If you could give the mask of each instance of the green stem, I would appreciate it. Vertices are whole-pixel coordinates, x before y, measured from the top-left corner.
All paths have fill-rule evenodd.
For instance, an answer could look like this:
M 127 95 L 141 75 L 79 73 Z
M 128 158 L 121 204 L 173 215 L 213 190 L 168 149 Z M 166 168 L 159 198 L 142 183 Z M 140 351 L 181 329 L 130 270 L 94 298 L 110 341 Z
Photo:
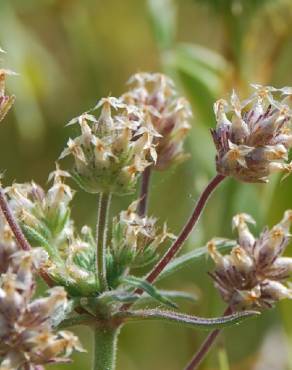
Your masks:
M 97 259 L 96 257 L 98 279 L 100 285 L 101 291 L 105 291 L 108 287 L 107 283 L 106 270 L 106 263 L 107 241 L 107 223 L 109 207 L 110 206 L 111 194 L 100 193 L 97 222 L 96 233 L 96 239 L 97 253 L 96 251 Z
M 114 370 L 115 368 L 116 357 L 117 343 L 117 339 L 119 332 L 120 328 L 104 327 L 96 327 L 94 335 L 95 342 L 94 355 L 94 365 L 93 370 Z

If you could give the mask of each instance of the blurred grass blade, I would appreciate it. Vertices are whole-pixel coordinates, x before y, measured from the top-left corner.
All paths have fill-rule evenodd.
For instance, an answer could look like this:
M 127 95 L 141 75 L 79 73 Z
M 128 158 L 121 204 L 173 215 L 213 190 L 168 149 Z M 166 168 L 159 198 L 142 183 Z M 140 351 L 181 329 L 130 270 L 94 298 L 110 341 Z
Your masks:
M 176 6 L 174 0 L 148 0 L 148 5 L 151 24 L 156 41 L 159 48 L 163 50 L 171 48 L 175 38 L 176 28 Z
M 221 91 L 226 73 L 229 69 L 228 64 L 220 54 L 198 45 L 194 44 L 178 44 L 174 49 L 165 54 L 165 63 L 168 69 L 172 69 L 179 77 L 192 103 L 194 104 L 202 119 L 210 126 L 214 119 L 213 116 L 212 106 Z
M 197 262 L 208 255 L 208 251 L 207 247 L 201 247 L 174 259 L 173 261 L 169 263 L 159 276 L 156 281 L 163 279 L 183 268 L 186 267 L 195 262 Z M 230 240 L 214 239 L 217 246 L 217 249 L 221 252 L 227 251 L 234 247 L 237 242 Z
M 219 75 L 224 75 L 229 67 L 228 63 L 222 55 L 210 49 L 197 44 L 185 43 L 179 43 L 176 48 L 176 53 L 183 58 L 187 60 L 191 61 L 195 64 L 203 66 L 208 70 L 213 72 Z
M 151 321 L 162 321 L 176 324 L 197 329 L 206 330 L 220 329 L 240 323 L 246 319 L 254 316 L 260 314 L 255 311 L 245 311 L 232 314 L 227 316 L 212 318 L 204 318 L 186 314 L 171 311 L 167 311 L 156 309 L 147 309 L 145 310 L 138 310 L 119 312 L 115 316 L 119 318 L 124 318 L 128 322 L 148 320 Z
M 218 351 L 218 354 L 219 370 L 230 370 L 228 359 L 227 353 L 226 349 L 222 346 L 221 345 Z
M 128 276 L 123 278 L 122 278 L 121 282 L 129 285 L 133 287 L 141 289 L 151 296 L 152 298 L 156 300 L 156 301 L 173 308 L 177 308 L 177 305 L 168 298 L 162 295 L 154 286 L 143 279 L 136 277 L 132 276 Z

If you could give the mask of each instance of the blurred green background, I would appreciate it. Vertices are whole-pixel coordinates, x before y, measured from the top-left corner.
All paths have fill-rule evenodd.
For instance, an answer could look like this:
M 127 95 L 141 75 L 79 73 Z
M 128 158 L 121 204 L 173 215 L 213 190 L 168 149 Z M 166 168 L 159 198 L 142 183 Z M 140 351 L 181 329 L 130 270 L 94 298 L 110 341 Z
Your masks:
M 45 187 L 48 176 L 71 131 L 63 126 L 73 117 L 93 106 L 101 96 L 121 94 L 130 75 L 139 71 L 165 71 L 173 77 L 182 93 L 186 94 L 192 103 L 194 112 L 193 128 L 186 145 L 192 156 L 189 161 L 164 173 L 155 173 L 153 177 L 150 210 L 161 222 L 166 221 L 173 232 L 178 232 L 188 216 L 200 191 L 215 171 L 213 159 L 215 154 L 208 129 L 215 124 L 211 105 L 219 97 L 226 97 L 232 88 L 237 88 L 242 97 L 249 93 L 249 82 L 278 85 L 292 85 L 292 0 L 95 0 L 0 0 L 0 44 L 7 52 L 1 64 L 16 71 L 21 75 L 9 79 L 7 88 L 17 96 L 16 105 L 0 129 L 0 169 L 7 169 L 5 180 L 8 185 L 12 181 L 24 182 L 33 179 Z M 292 369 L 292 303 L 287 300 L 255 320 L 225 331 L 201 369 L 238 370 L 281 370 Z M 281 183 L 275 176 L 268 185 L 239 184 L 230 179 L 218 189 L 210 202 L 198 227 L 185 246 L 185 251 L 201 246 L 213 236 L 231 237 L 231 218 L 235 212 L 250 212 L 258 221 L 256 232 L 266 224 L 270 225 L 280 219 L 284 210 L 292 206 L 292 177 Z M 207 333 L 157 323 L 132 324 L 124 328 L 121 334 L 117 370 L 181 370 Z M 182 305 L 182 310 L 203 316 L 221 315 L 223 306 L 207 275 L 210 263 L 206 260 L 183 271 L 177 276 L 161 282 L 160 286 L 186 290 L 199 293 L 200 298 L 196 305 Z M 93 197 L 77 191 L 73 211 L 77 224 L 94 223 L 96 210 Z M 56 366 L 51 369 L 90 369 L 91 355 L 81 354 L 74 357 L 73 365 Z M 84 328 L 79 331 L 84 347 L 91 351 L 91 333 Z M 131 197 L 114 199 L 113 214 L 129 204 Z

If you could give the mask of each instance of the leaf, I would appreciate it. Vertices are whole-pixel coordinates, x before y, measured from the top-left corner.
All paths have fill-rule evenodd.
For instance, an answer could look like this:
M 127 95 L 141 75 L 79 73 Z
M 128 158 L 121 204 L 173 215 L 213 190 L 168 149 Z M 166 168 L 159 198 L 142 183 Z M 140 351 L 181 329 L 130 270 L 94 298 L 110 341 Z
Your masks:
M 148 0 L 148 6 L 150 18 L 151 23 L 155 38 L 158 45 L 161 49 L 167 49 L 171 47 L 174 41 L 176 30 L 176 8 L 174 0 Z
M 21 223 L 21 227 L 25 235 L 30 242 L 30 243 L 35 244 L 44 248 L 49 255 L 52 260 L 62 265 L 65 263 L 64 262 L 60 256 L 59 251 L 51 244 L 37 231 L 33 228 L 27 225 Z
M 82 314 L 77 316 L 76 316 L 66 319 L 59 323 L 58 328 L 59 329 L 65 329 L 69 327 L 76 326 L 85 325 L 89 326 L 94 325 L 94 317 L 90 315 L 86 314 Z
M 30 242 L 36 243 L 43 247 L 49 253 L 50 257 L 56 257 L 56 251 L 48 242 L 44 237 L 33 228 L 27 225 L 23 224 L 22 223 L 21 227 L 24 233 Z
M 225 75 L 228 70 L 228 64 L 220 54 L 198 45 L 194 44 L 178 44 L 175 48 L 166 54 L 165 61 L 168 67 L 177 73 L 191 101 L 196 107 L 203 121 L 210 125 L 214 120 L 212 106 L 218 95 L 221 90 Z
M 140 295 L 119 290 L 110 290 L 112 291 L 107 291 L 98 296 L 98 301 L 108 305 L 117 302 L 126 303 L 133 303 L 137 301 L 140 297 Z
M 125 319 L 126 322 L 130 322 L 147 320 L 152 321 L 157 321 L 157 320 L 176 324 L 189 327 L 203 330 L 207 330 L 220 329 L 240 323 L 246 319 L 261 314 L 256 311 L 246 311 L 234 313 L 233 314 L 221 317 L 209 318 L 204 318 L 172 311 L 167 311 L 155 309 L 149 309 L 147 310 L 138 310 L 126 311 L 118 312 L 114 317 Z
M 222 55 L 218 53 L 211 49 L 202 46 L 197 44 L 185 43 L 179 43 L 176 48 L 177 53 L 189 61 L 202 66 L 207 70 L 213 72 L 217 75 L 221 75 L 225 73 L 229 66 L 228 63 Z
M 202 247 L 194 250 L 190 252 L 178 257 L 171 261 L 161 273 L 156 280 L 157 281 L 169 276 L 170 275 L 185 267 L 186 267 L 195 262 L 199 261 L 204 257 L 208 255 L 208 251 L 207 247 Z M 227 251 L 234 247 L 236 243 L 235 241 L 224 239 L 213 239 L 219 251 L 224 252 L 222 251 Z
M 159 290 L 154 287 L 154 286 L 143 279 L 137 277 L 131 276 L 126 276 L 128 277 L 123 277 L 121 280 L 122 283 L 125 283 L 133 287 L 141 289 L 151 296 L 152 298 L 161 303 L 169 306 L 173 308 L 177 308 L 177 305 L 169 299 L 160 294 Z
M 197 295 L 190 293 L 182 291 L 161 290 L 157 290 L 161 295 L 170 299 L 179 300 L 185 300 L 189 301 L 193 303 L 197 301 L 198 299 Z M 136 307 L 144 305 L 152 304 L 154 300 L 151 296 L 143 295 L 139 297 L 141 298 L 133 305 Z

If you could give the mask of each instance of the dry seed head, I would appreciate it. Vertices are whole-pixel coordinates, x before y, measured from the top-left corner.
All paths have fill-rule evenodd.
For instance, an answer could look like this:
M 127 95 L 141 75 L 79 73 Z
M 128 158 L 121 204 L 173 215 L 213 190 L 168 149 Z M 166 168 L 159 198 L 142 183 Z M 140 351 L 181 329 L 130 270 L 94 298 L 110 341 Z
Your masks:
M 156 133 L 153 127 L 149 123 L 146 125 L 143 119 L 143 115 L 139 108 L 124 102 L 120 99 L 112 97 L 108 97 L 100 100 L 94 109 L 100 112 L 98 118 L 87 112 L 69 122 L 69 124 L 79 124 L 80 135 L 73 139 L 69 139 L 67 146 L 61 154 L 61 159 L 69 155 L 73 156 L 75 164 L 71 174 L 73 179 L 86 191 L 92 193 L 98 193 L 98 192 L 122 194 L 131 193 L 134 189 L 139 174 L 156 159 L 156 153 L 153 141 L 153 137 Z
M 10 75 L 17 75 L 16 73 L 10 70 L 4 69 L 0 69 L 0 122 L 3 120 L 11 108 L 15 100 L 15 96 L 13 95 L 9 96 L 6 92 L 6 77 Z
M 292 258 L 286 257 L 281 257 L 290 239 L 290 234 L 289 230 L 292 222 L 292 211 L 289 210 L 284 213 L 282 220 L 270 230 L 265 227 L 259 238 L 255 238 L 249 230 L 247 223 L 254 223 L 254 221 L 248 214 L 242 214 L 236 215 L 233 219 L 232 225 L 238 230 L 238 245 L 231 250 L 230 254 L 223 255 L 217 250 L 215 241 L 208 242 L 209 253 L 215 264 L 215 270 L 210 273 L 223 299 L 232 306 L 238 308 L 265 308 L 269 307 L 279 300 L 285 298 L 292 298 L 292 290 L 284 284 L 284 280 L 288 278 L 292 271 Z
M 112 253 L 118 260 L 124 253 L 131 256 L 129 264 L 136 267 L 142 266 L 154 261 L 158 255 L 157 252 L 157 248 L 167 239 L 175 239 L 174 235 L 168 232 L 165 224 L 160 231 L 156 224 L 157 220 L 151 217 L 141 217 L 136 212 L 139 200 L 131 203 L 127 210 L 121 212 L 118 219 L 114 219 L 112 243 Z
M 52 326 L 51 319 L 57 311 L 64 310 L 67 304 L 67 297 L 64 289 L 60 287 L 52 288 L 49 292 L 49 297 L 33 300 L 36 285 L 34 279 L 34 274 L 37 268 L 41 267 L 47 258 L 44 251 L 36 248 L 29 252 L 18 251 L 10 255 L 9 264 L 6 269 L 1 271 L 0 292 L 0 320 L 1 324 L 0 339 L 0 344 L 1 360 L 0 369 L 20 369 L 28 366 L 32 366 L 67 360 L 73 349 L 76 350 L 82 350 L 77 338 L 73 334 L 69 333 L 65 336 L 60 332 L 55 332 Z M 58 345 L 61 337 L 63 341 L 62 346 Z
M 278 89 L 271 87 L 265 87 L 258 85 L 251 85 L 256 91 L 246 101 L 240 101 L 234 90 L 229 101 L 221 99 L 214 104 L 214 108 L 217 124 L 216 129 L 211 130 L 214 142 L 217 150 L 216 165 L 218 173 L 227 176 L 232 176 L 244 182 L 268 182 L 268 176 L 272 173 L 277 172 L 281 172 L 287 175 L 291 172 L 292 167 L 291 163 L 285 163 L 288 159 L 288 153 L 292 145 L 291 116 L 292 112 L 289 106 L 291 99 L 291 89 L 284 88 Z
M 157 159 L 154 166 L 155 169 L 162 170 L 170 166 L 171 164 L 179 162 L 187 158 L 187 155 L 184 153 L 183 146 L 184 141 L 190 129 L 190 122 L 192 115 L 189 102 L 184 98 L 178 96 L 173 81 L 168 77 L 159 73 L 137 73 L 128 80 L 131 87 L 129 91 L 123 95 L 124 101 L 128 102 L 140 108 L 144 113 L 146 122 L 150 122 L 159 135 L 154 135 L 154 141 L 157 153 Z

